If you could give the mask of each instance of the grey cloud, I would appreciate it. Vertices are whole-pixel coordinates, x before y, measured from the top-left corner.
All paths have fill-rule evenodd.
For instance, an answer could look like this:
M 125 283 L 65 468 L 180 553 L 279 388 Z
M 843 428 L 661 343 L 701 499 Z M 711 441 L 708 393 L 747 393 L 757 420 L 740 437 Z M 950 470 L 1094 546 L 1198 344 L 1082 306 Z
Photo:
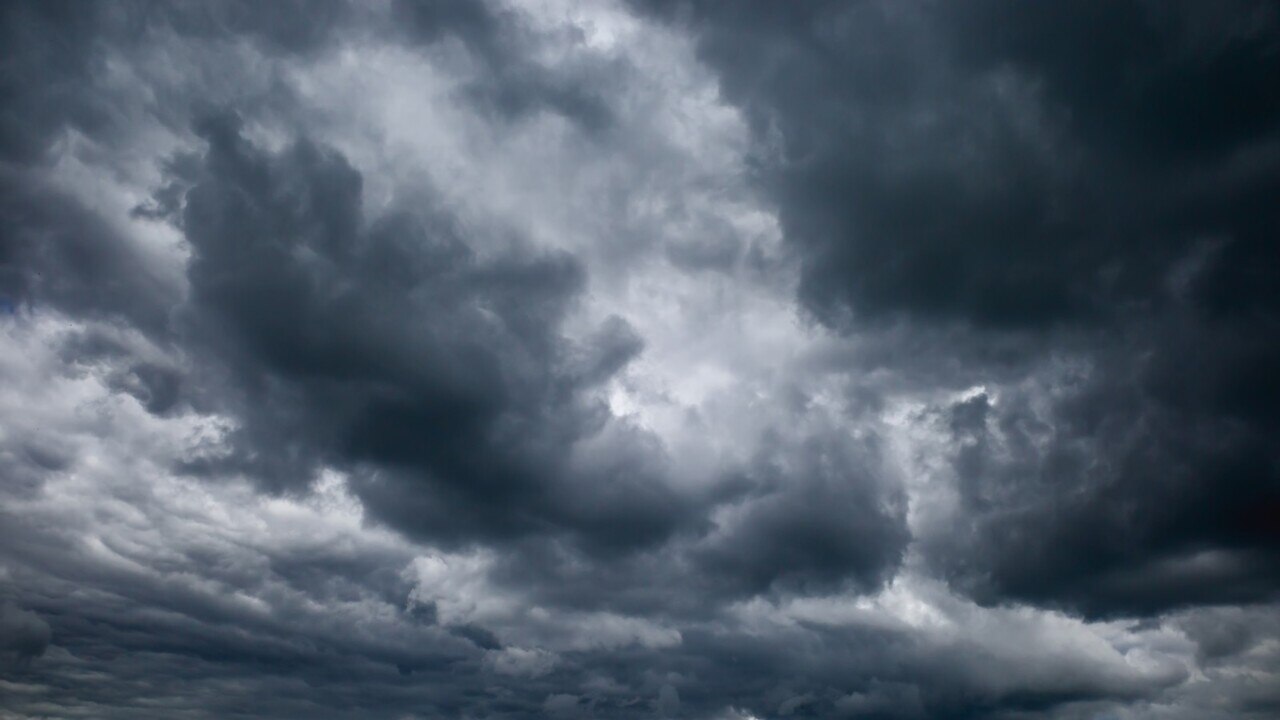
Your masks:
M 311 53 L 334 39 L 333 30 L 358 15 L 344 2 L 324 0 L 263 4 L 230 0 L 198 4 L 136 2 L 132 0 L 107 6 L 86 6 L 80 3 L 55 0 L 48 2 L 17 2 L 5 4 L 0 25 L 5 47 L 6 69 L 0 87 L 5 106 L 0 124 L 0 157 L 19 165 L 47 163 L 51 146 L 71 130 L 92 138 L 118 143 L 127 133 L 139 98 L 127 99 L 110 91 L 111 53 L 143 47 L 171 32 L 185 38 L 215 41 L 248 38 L 267 54 Z M 173 110 L 162 105 L 168 93 L 160 91 L 162 103 L 147 109 L 163 115 Z
M 48 306 L 71 314 L 118 319 L 159 336 L 167 330 L 168 310 L 180 299 L 180 292 L 129 239 L 122 237 L 93 212 L 65 194 L 44 185 L 38 180 L 7 171 L 0 178 L 0 214 L 5 228 L 0 235 L 0 295 L 14 309 Z
M 553 6 L 481 2 L 223 2 L 209 3 L 6 3 L 0 21 L 0 418 L 0 712 L 21 717 L 472 717 L 1269 718 L 1277 711 L 1277 427 L 1276 162 L 1276 12 L 1264 3 L 858 3 L 649 3 Z M 379 94 L 404 65 L 450 108 L 421 122 Z M 383 122 L 410 124 L 431 142 L 408 146 Z M 551 189 L 519 196 L 527 175 Z M 664 83 L 691 90 L 667 105 Z M 691 46 L 705 67 L 679 68 Z
M 706 525 L 698 519 L 717 499 L 669 490 L 663 451 L 642 432 L 609 420 L 580 393 L 611 377 L 642 349 L 639 337 L 615 317 L 575 347 L 558 336 L 556 325 L 582 283 L 577 265 L 568 257 L 513 256 L 487 260 L 475 256 L 448 217 L 397 216 L 365 225 L 360 206 L 360 177 L 336 154 L 303 141 L 276 158 L 253 149 L 224 118 L 203 129 L 210 144 L 200 175 L 182 180 L 190 184 L 179 223 L 193 245 L 192 303 L 186 310 L 191 331 L 217 356 L 231 359 L 227 370 L 245 397 L 234 411 L 246 420 L 236 459 L 275 488 L 309 482 L 318 461 L 357 469 L 355 488 L 374 516 L 418 536 L 456 543 L 476 538 L 566 532 L 589 554 L 652 545 Z M 698 553 L 699 562 L 747 592 L 765 590 L 783 575 L 833 586 L 850 576 L 874 588 L 896 564 L 905 539 L 901 518 L 873 478 L 850 464 L 862 450 L 812 445 L 796 449 L 787 467 L 761 468 L 764 498 L 750 504 L 731 534 Z M 602 444 L 590 460 L 566 461 L 575 445 Z M 799 552 L 787 549 L 799 532 L 810 539 Z M 815 527 L 814 512 L 832 513 Z
M 1265 601 L 1275 597 L 1278 566 L 1275 562 L 1276 536 L 1268 519 L 1277 503 L 1274 450 L 1267 419 L 1250 417 L 1251 408 L 1236 406 L 1229 393 L 1210 384 L 1229 377 L 1240 378 L 1250 363 L 1262 361 L 1244 355 L 1242 368 L 1231 337 L 1223 337 L 1214 362 L 1192 374 L 1160 353 L 1196 353 L 1179 342 L 1154 349 L 1146 362 L 1136 362 L 1125 355 L 1105 357 L 1089 376 L 1069 381 L 1048 413 L 1032 409 L 1033 398 L 1014 391 L 1001 396 L 996 406 L 984 394 L 946 409 L 953 438 L 951 459 L 962 500 L 955 527 L 937 531 L 927 546 L 957 582 L 988 602 L 1010 597 L 1074 608 L 1091 614 L 1148 613 L 1185 604 Z
M 35 613 L 15 606 L 9 603 L 0 605 L 0 639 L 0 658 L 10 662 L 28 662 L 41 656 L 49 645 L 51 635 L 49 625 Z
M 755 489 L 734 508 L 736 516 L 695 551 L 696 561 L 710 577 L 722 576 L 734 593 L 756 594 L 772 588 L 811 594 L 850 582 L 861 588 L 876 588 L 896 571 L 908 539 L 903 516 L 903 498 L 876 475 L 877 449 L 846 437 L 812 437 L 797 448 L 766 442 L 756 466 L 751 472 Z
M 96 94 L 82 92 L 89 81 L 95 56 L 93 40 L 97 24 L 108 12 L 103 7 L 81 8 L 72 3 L 12 3 L 5 6 L 0 24 L 8 67 L 0 86 L 0 97 L 4 98 L 3 120 L 0 126 L 0 152 L 8 162 L 30 162 L 42 160 L 49 145 L 66 125 L 91 131 L 111 122 L 111 113 Z
M 719 70 L 723 90 L 750 118 L 760 150 L 759 182 L 772 196 L 803 268 L 798 298 L 818 321 L 878 350 L 860 350 L 848 372 L 884 368 L 908 387 L 960 390 L 972 385 L 1018 386 L 1062 360 L 1088 366 L 1090 375 L 1058 395 L 1038 389 L 1056 407 L 1034 415 L 1011 388 L 988 422 L 1003 429 L 1007 449 L 958 430 L 952 459 L 964 506 L 953 525 L 925 543 L 958 584 L 989 603 L 1015 598 L 1097 614 L 1154 612 L 1187 603 L 1265 601 L 1276 594 L 1274 512 L 1280 480 L 1274 435 L 1277 390 L 1269 372 L 1279 345 L 1274 271 L 1275 183 L 1280 111 L 1268 89 L 1277 73 L 1275 9 L 1260 3 L 1081 6 L 1077 3 L 980 2 L 953 4 L 815 4 L 724 9 L 703 3 L 652 6 L 657 15 L 698 32 L 700 54 Z M 976 408 L 956 407 L 956 422 Z
M 1265 49 L 1275 34 L 1275 18 L 1263 10 L 1231 6 L 1197 14 L 1189 5 L 1158 9 L 1139 2 L 1086 11 L 1070 3 L 1046 3 L 1033 10 L 994 1 L 956 6 L 818 3 L 785 10 L 763 6 L 730 11 L 695 3 L 671 13 L 698 28 L 702 55 L 719 69 L 725 93 L 744 108 L 771 153 L 762 157 L 762 181 L 774 192 L 791 238 L 806 254 L 802 298 L 817 315 L 830 323 L 904 313 L 924 319 L 955 319 L 993 327 L 1044 327 L 1060 321 L 1099 319 L 1126 304 L 1150 298 L 1164 271 L 1190 244 L 1213 232 L 1236 235 L 1243 253 L 1262 251 L 1255 234 L 1270 212 L 1251 199 L 1265 195 L 1271 181 L 1252 172 L 1207 189 L 1204 173 L 1229 171 L 1238 152 L 1248 152 L 1266 167 L 1275 161 L 1266 146 L 1276 131 L 1276 112 L 1263 89 L 1275 63 Z M 1113 153 L 1106 131 L 1165 144 L 1132 158 Z M 1189 115 L 1189 104 L 1211 109 L 1204 148 L 1180 160 L 1187 138 L 1202 131 Z M 1143 92 L 1182 100 L 1181 111 L 1144 100 Z M 1179 163 L 1154 166 L 1158 149 Z
M 361 467 L 358 490 L 374 514 L 414 534 L 456 542 L 479 535 L 517 535 L 567 526 L 608 543 L 659 540 L 680 517 L 681 499 L 663 487 L 661 477 L 628 478 L 629 468 L 602 468 L 601 480 L 575 479 L 563 459 L 572 443 L 601 431 L 602 417 L 580 393 L 616 372 L 641 347 L 633 331 L 615 318 L 576 350 L 560 337 L 557 326 L 582 286 L 582 270 L 571 257 L 523 252 L 492 258 L 478 257 L 447 214 L 399 215 L 366 223 L 361 209 L 361 176 L 334 152 L 302 140 L 276 158 L 249 146 L 229 119 L 210 120 L 201 131 L 210 144 L 199 175 L 191 178 L 179 223 L 196 252 L 190 268 L 193 301 L 186 311 L 192 332 L 217 355 L 228 358 L 231 379 L 243 392 L 242 461 L 261 464 L 262 476 L 283 487 L 308 483 L 318 461 Z
M 456 38 L 485 71 L 470 83 L 463 94 L 469 101 L 489 115 L 511 120 L 520 120 L 541 111 L 550 111 L 567 118 L 590 132 L 605 130 L 612 122 L 609 106 L 601 96 L 612 75 L 621 69 L 606 66 L 602 72 L 597 68 L 553 68 L 532 59 L 534 49 L 540 42 L 524 25 L 519 15 L 508 8 L 499 9 L 487 2 L 396 0 L 392 13 L 407 40 L 414 43 L 433 43 Z M 579 43 L 582 38 L 562 36 L 560 42 Z
M 1267 637 L 1276 632 L 1276 620 L 1265 607 L 1198 608 L 1185 613 L 1175 621 L 1196 644 L 1200 656 L 1213 661 L 1226 661 L 1253 650 Z

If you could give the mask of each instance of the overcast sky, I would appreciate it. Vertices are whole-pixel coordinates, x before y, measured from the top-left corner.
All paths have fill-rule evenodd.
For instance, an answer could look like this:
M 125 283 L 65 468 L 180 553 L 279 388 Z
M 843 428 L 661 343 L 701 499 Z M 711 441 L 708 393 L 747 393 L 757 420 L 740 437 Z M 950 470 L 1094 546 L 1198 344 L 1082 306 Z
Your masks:
M 0 718 L 495 718 L 1261 720 L 1280 715 L 1280 12 L 1274 2 L 1043 1 L 653 2 L 638 0 L 219 0 L 212 2 L 7 0 L 0 18 Z

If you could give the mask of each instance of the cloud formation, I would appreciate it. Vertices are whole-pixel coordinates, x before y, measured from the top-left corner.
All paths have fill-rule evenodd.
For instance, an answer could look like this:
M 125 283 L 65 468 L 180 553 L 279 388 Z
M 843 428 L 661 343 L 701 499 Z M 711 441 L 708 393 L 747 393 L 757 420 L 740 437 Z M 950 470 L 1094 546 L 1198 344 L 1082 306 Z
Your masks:
M 1008 598 L 1068 607 L 1091 614 L 1144 613 L 1190 603 L 1273 599 L 1277 580 L 1275 512 L 1280 505 L 1275 432 L 1277 346 L 1274 254 L 1275 206 L 1280 109 L 1269 90 L 1280 71 L 1274 50 L 1280 19 L 1263 4 L 1229 4 L 1213 10 L 1182 4 L 1121 3 L 1104 9 L 1069 3 L 978 2 L 950 6 L 822 5 L 754 12 L 683 6 L 700 30 L 700 55 L 720 70 L 725 93 L 748 114 L 768 154 L 761 171 L 802 263 L 799 299 L 820 323 L 855 336 L 897 324 L 908 341 L 951 353 L 950 343 L 1003 345 L 997 357 L 964 358 L 953 368 L 924 358 L 918 383 L 1005 386 L 936 410 L 935 422 L 950 427 L 952 466 L 960 503 L 956 517 L 923 547 L 957 586 L 989 603 Z
M 1280 394 L 1275 202 L 1280 166 L 1280 17 L 1268 3 L 900 3 L 498 2 L 224 3 L 6 3 L 0 23 L 0 344 L 0 716 L 109 717 L 1268 718 L 1280 710 L 1280 597 Z

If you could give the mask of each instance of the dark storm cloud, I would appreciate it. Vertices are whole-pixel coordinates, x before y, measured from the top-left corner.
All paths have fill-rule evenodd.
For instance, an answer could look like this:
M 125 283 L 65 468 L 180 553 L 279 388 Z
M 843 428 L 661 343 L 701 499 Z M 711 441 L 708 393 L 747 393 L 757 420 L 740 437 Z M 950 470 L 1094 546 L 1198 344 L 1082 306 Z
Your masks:
M 599 476 L 579 478 L 566 461 L 572 443 L 603 430 L 604 413 L 581 393 L 612 375 L 641 350 L 639 339 L 617 318 L 581 344 L 572 346 L 557 329 L 582 285 L 582 269 L 570 256 L 519 251 L 491 258 L 477 256 L 455 221 L 442 211 L 396 213 L 367 224 L 361 210 L 361 176 L 335 151 L 302 140 L 273 157 L 243 140 L 233 118 L 219 117 L 200 125 L 209 148 L 193 175 L 174 180 L 190 184 L 178 223 L 192 244 L 191 303 L 184 312 L 197 343 L 223 361 L 243 403 L 234 412 L 244 418 L 238 460 L 257 477 L 279 487 L 305 485 L 323 461 L 360 469 L 359 492 L 373 513 L 414 534 L 459 543 L 479 536 L 518 535 L 566 526 L 607 544 L 659 541 L 681 521 L 683 501 L 640 465 L 600 469 Z
M 522 590 L 540 604 L 585 610 L 604 609 L 649 617 L 706 619 L 720 613 L 725 603 L 761 596 L 776 598 L 843 591 L 871 592 L 882 587 L 899 569 L 910 537 L 905 524 L 905 499 L 899 489 L 882 476 L 882 451 L 873 439 L 854 442 L 832 431 L 810 433 L 798 441 L 775 434 L 763 442 L 751 462 L 704 499 L 701 522 L 662 545 L 623 555 L 608 551 L 599 562 L 586 562 L 553 541 L 529 541 L 499 563 L 493 578 L 501 585 Z M 597 539 L 595 552 L 611 550 Z
M 1277 14 L 1265 4 L 891 3 L 644 4 L 640 18 L 603 16 L 546 30 L 513 6 L 476 2 L 226 2 L 206 3 L 6 3 L 0 24 L 0 338 L 15 354 L 0 361 L 0 711 L 22 717 L 472 717 L 1269 718 L 1280 701 L 1264 684 L 1280 665 L 1273 605 L 1280 582 L 1278 318 L 1274 253 L 1280 156 Z M 656 17 L 690 37 L 747 124 L 747 171 L 776 209 L 791 257 L 769 256 L 743 228 L 771 226 L 772 216 L 734 195 L 724 215 L 699 215 L 700 192 L 733 196 L 735 178 L 704 178 L 685 155 L 642 166 L 609 144 L 645 146 L 670 133 L 699 153 L 704 132 L 739 130 L 712 92 L 648 114 L 662 82 L 704 89 L 671 67 L 684 46 L 645 24 Z M 468 131 L 454 138 L 424 118 L 420 132 L 489 145 L 412 158 L 355 98 L 335 97 L 326 72 L 401 72 L 440 84 Z M 557 243 L 530 198 L 555 203 L 554 192 L 515 198 L 517 222 L 445 182 L 461 163 L 523 163 L 558 193 L 602 180 L 615 197 L 572 223 L 630 232 Z M 742 368 L 731 355 L 653 357 L 664 329 L 609 314 L 652 299 L 661 319 L 718 334 L 694 315 L 724 313 L 727 325 L 790 323 L 792 300 L 817 323 L 777 328 L 750 381 L 716 384 Z M 598 154 L 616 167 L 559 183 L 572 164 Z M 723 294 L 706 306 L 681 293 L 687 275 Z M 801 271 L 782 313 L 753 312 L 793 281 L 791 260 Z M 632 274 L 670 282 L 670 298 L 628 286 Z M 696 188 L 671 206 L 648 186 Z M 641 386 L 630 374 L 649 360 L 661 387 Z
M 30 611 L 15 618 L 27 625 L 10 627 L 10 610 L 5 608 L 5 629 L 26 632 L 10 635 L 26 652 L 42 649 L 52 627 L 59 651 L 6 671 L 6 679 L 28 689 L 0 700 L 0 706 L 19 712 L 67 715 L 92 707 L 103 717 L 164 717 L 180 712 L 208 718 L 237 713 L 263 717 L 288 717 L 299 713 L 330 718 L 361 712 L 388 713 L 394 708 L 456 708 L 459 695 L 478 688 L 475 673 L 458 673 L 476 662 L 474 646 L 432 625 L 401 621 L 392 633 L 373 629 L 385 619 L 353 615 L 347 623 L 374 623 L 357 632 L 313 611 L 323 603 L 348 603 L 349 608 L 374 601 L 367 572 L 388 558 L 375 556 L 349 557 L 350 568 L 335 567 L 332 548 L 315 548 L 318 559 L 283 551 L 263 567 L 263 558 L 218 554 L 219 566 L 201 573 L 212 582 L 228 582 L 242 593 L 259 593 L 290 606 L 279 613 L 264 614 L 231 597 L 213 598 L 183 580 L 183 573 L 207 560 L 198 556 L 146 558 L 154 574 L 139 574 L 81 557 L 82 567 L 67 564 L 74 554 L 59 553 L 50 573 L 25 570 L 17 579 L 45 621 Z M 82 667 L 110 667 L 109 676 L 85 677 Z M 298 575 L 301 569 L 324 577 L 316 584 Z M 93 592 L 79 593 L 74 585 L 92 580 Z
M 669 489 L 663 452 L 645 433 L 606 422 L 603 409 L 581 395 L 613 375 L 642 350 L 641 340 L 617 317 L 577 344 L 560 337 L 556 327 L 582 282 L 580 268 L 567 256 L 518 255 L 486 260 L 475 255 L 447 215 L 394 215 L 363 227 L 359 175 L 334 152 L 302 141 L 275 157 L 261 152 L 241 138 L 232 119 L 223 117 L 201 127 L 210 147 L 195 175 L 175 181 L 190 183 L 179 223 L 194 248 L 187 322 L 199 347 L 225 361 L 233 383 L 243 394 L 235 413 L 243 419 L 235 462 L 275 488 L 306 484 L 324 461 L 357 469 L 355 488 L 373 515 L 418 536 L 451 542 L 567 531 L 591 554 L 661 543 L 676 531 L 707 532 L 698 515 L 731 496 L 680 495 Z M 876 455 L 873 448 L 841 447 L 838 437 L 763 449 L 749 481 L 756 489 L 729 531 L 695 553 L 698 563 L 736 592 L 762 592 L 777 583 L 834 587 L 847 577 L 873 588 L 897 565 L 906 539 L 901 506 L 859 461 Z M 598 437 L 606 457 L 584 466 L 567 461 L 575 444 Z
M 191 367 L 137 357 L 124 346 L 93 351 L 79 339 L 65 346 L 72 362 L 110 364 L 107 383 L 160 415 L 180 405 L 224 411 L 240 421 L 230 456 L 193 458 L 183 469 L 199 473 L 244 472 L 271 490 L 302 489 L 326 462 L 351 470 L 355 489 L 373 516 L 417 536 L 461 544 L 484 538 L 566 534 L 590 555 L 664 543 L 678 530 L 705 535 L 709 508 L 728 498 L 721 491 L 679 495 L 669 488 L 663 451 L 644 431 L 608 422 L 604 407 L 583 394 L 609 379 L 642 349 L 642 340 L 619 318 L 572 344 L 557 329 L 585 282 L 580 264 L 569 255 L 519 250 L 479 257 L 448 210 L 429 207 L 364 217 L 361 176 L 338 152 L 305 139 L 269 154 L 243 138 L 234 114 L 198 118 L 194 128 L 206 151 L 179 154 L 166 162 L 164 185 L 133 213 L 138 219 L 172 222 L 189 242 L 188 294 L 151 277 L 143 254 L 98 215 L 16 167 L 6 184 L 5 289 L 10 304 L 121 323 L 190 354 Z M 44 133 L 16 144 L 44 148 L 69 129 L 111 148 L 119 124 L 82 122 L 72 101 L 118 105 L 107 118 L 123 119 L 118 100 L 95 86 L 114 43 L 165 39 L 232 40 L 245 35 L 267 55 L 317 52 L 348 12 L 323 3 L 306 9 L 316 17 L 299 29 L 277 5 L 258 18 L 248 6 L 226 2 L 203 8 L 127 5 L 80 15 L 72 7 L 12 5 L 7 11 L 5 31 L 27 39 L 11 47 L 15 109 Z M 829 585 L 851 576 L 872 587 L 897 563 L 904 540 L 899 510 L 879 506 L 880 491 L 863 488 L 855 470 L 820 470 L 800 498 L 775 488 L 749 507 L 734 532 L 700 555 L 728 585 L 759 591 L 783 576 L 814 574 Z M 413 39 L 431 43 L 454 37 L 483 61 L 498 87 L 535 88 L 523 74 L 542 71 L 518 58 L 504 41 L 534 42 L 509 18 L 480 5 L 397 4 L 393 13 Z M 781 537 L 800 526 L 807 511 L 835 496 L 857 502 L 866 522 L 851 530 L 834 517 L 812 536 L 822 555 L 792 568 Z M 165 110 L 166 122 L 201 115 L 207 100 L 170 89 L 165 97 L 188 106 Z M 597 445 L 586 458 L 573 457 L 574 445 L 591 438 Z M 743 546 L 775 548 L 757 559 Z M 63 48 L 56 64 L 44 57 L 54 46 Z M 858 549 L 837 547 L 856 535 Z
M 1022 398 L 1005 396 L 996 408 L 982 395 L 950 409 L 956 439 L 954 463 L 963 505 L 955 526 L 939 532 L 926 546 L 956 583 L 987 603 L 1011 596 L 1046 604 L 1073 607 L 1090 614 L 1152 613 L 1173 605 L 1246 602 L 1273 598 L 1280 569 L 1276 562 L 1274 463 L 1268 438 L 1226 419 L 1191 416 L 1156 406 L 1138 390 L 1120 385 L 1084 386 L 1053 409 L 1051 417 L 1039 418 Z
M 773 589 L 810 594 L 833 589 L 848 581 L 864 589 L 876 588 L 897 569 L 909 537 L 903 519 L 903 499 L 880 479 L 868 462 L 880 453 L 844 436 L 826 437 L 816 434 L 794 449 L 767 440 L 751 473 L 755 489 L 738 507 L 742 516 L 726 523 L 725 531 L 695 551 L 697 562 L 711 578 L 722 578 L 734 593 L 752 595 Z
M 519 118 L 540 110 L 551 110 L 595 130 L 609 124 L 608 112 L 597 88 L 615 71 L 586 68 L 565 74 L 523 57 L 538 42 L 513 13 L 500 12 L 485 2 L 396 0 L 389 18 L 374 17 L 370 9 L 337 0 L 289 0 L 264 4 L 247 0 L 222 0 L 210 3 L 137 2 L 133 0 L 107 5 L 87 5 L 69 0 L 11 2 L 0 11 L 0 45 L 5 48 L 3 71 L 0 75 L 0 160 L 22 164 L 46 161 L 49 147 L 69 130 L 97 139 L 116 139 L 129 124 L 134 109 L 108 89 L 110 53 L 168 40 L 231 44 L 246 41 L 268 57 L 311 56 L 370 30 L 411 45 L 455 40 L 482 66 L 467 95 L 474 101 L 506 117 Z M 184 112 L 196 97 L 174 96 L 158 89 L 156 98 L 147 98 L 148 109 L 167 123 L 180 125 L 192 120 Z
M 38 308 L 47 305 L 73 315 L 122 320 L 152 334 L 163 335 L 168 325 L 167 312 L 180 297 L 179 289 L 151 268 L 152 263 L 139 249 L 75 199 L 43 185 L 39 180 L 14 171 L 0 173 L 0 283 L 0 297 L 12 308 Z
M 3 109 L 0 114 L 0 151 L 7 162 L 39 160 L 55 136 L 67 125 L 88 129 L 96 128 L 109 121 L 109 115 L 93 96 L 82 92 L 89 76 L 97 20 L 103 12 L 102 5 L 78 8 L 71 3 L 8 3 L 1 12 L 0 31 L 5 49 L 5 67 L 0 87 Z
M 269 54 L 310 53 L 334 39 L 334 28 L 358 16 L 347 4 L 334 0 L 285 1 L 266 4 L 236 0 L 197 4 L 137 2 L 132 0 L 108 5 L 88 5 L 70 0 L 51 0 L 47 2 L 12 2 L 0 10 L 0 37 L 3 41 L 5 62 L 0 81 L 0 157 L 9 162 L 27 163 L 44 161 L 50 145 L 70 129 L 92 138 L 117 138 L 130 119 L 130 110 L 108 88 L 110 52 L 139 46 L 173 32 L 184 38 L 214 41 L 247 39 Z
M 1263 6 L 1195 10 L 1194 6 L 1153 7 L 1141 2 L 1081 8 L 1071 3 L 1037 3 L 1033 9 L 996 1 L 955 6 L 817 3 L 786 9 L 764 2 L 752 12 L 678 3 L 674 17 L 693 18 L 703 56 L 721 70 L 723 91 L 746 110 L 762 141 L 774 145 L 762 179 L 776 192 L 790 237 L 806 251 L 803 297 L 817 315 L 836 323 L 848 312 L 863 319 L 895 314 L 962 320 L 980 327 L 1033 327 L 1108 314 L 1124 302 L 1150 302 L 1169 267 L 1196 242 L 1218 234 L 1256 250 L 1274 210 L 1260 201 L 1273 189 L 1274 137 L 1279 109 L 1267 89 L 1278 69 L 1273 51 L 1277 19 Z
M 894 344 L 930 346 L 968 359 L 900 358 L 903 373 L 958 388 L 1038 371 L 1048 359 L 1073 357 L 1090 367 L 1038 418 L 1016 399 L 997 408 L 957 406 L 955 468 L 964 504 L 955 535 L 940 532 L 934 550 L 954 581 L 986 601 L 1016 598 L 1099 613 L 1148 612 L 1179 604 L 1267 599 L 1276 596 L 1280 459 L 1274 439 L 1280 397 L 1273 373 L 1280 341 L 1275 242 L 1280 171 L 1280 104 L 1273 89 L 1280 78 L 1280 18 L 1269 3 L 984 3 L 762 5 L 749 11 L 686 3 L 660 13 L 696 29 L 702 56 L 720 70 L 723 92 L 748 113 L 762 148 L 760 180 L 776 198 L 789 239 L 802 255 L 801 300 L 819 320 L 850 333 L 891 332 Z M 1004 346 L 1009 353 L 987 363 L 968 346 Z M 1000 426 L 1009 448 L 992 449 L 986 426 Z
M 50 627 L 36 614 L 8 603 L 0 605 L 0 663 L 14 663 L 28 661 L 43 654 L 50 642 Z
M 671 678 L 679 697 L 681 714 L 693 717 L 714 717 L 726 703 L 760 717 L 866 717 L 890 720 L 935 717 L 973 718 L 1041 716 L 1055 706 L 1117 698 L 1138 699 L 1154 689 L 1100 671 L 1098 667 L 1055 661 L 1039 669 L 1000 664 L 998 669 L 973 663 L 972 654 L 986 652 L 967 642 L 921 647 L 895 631 L 875 628 L 853 629 L 803 625 L 763 634 L 724 632 L 711 629 L 686 632 L 682 646 L 662 653 L 638 650 L 588 658 L 596 667 L 621 679 L 644 667 L 650 676 Z M 596 701 L 600 708 L 628 718 L 627 709 Z M 1171 685 L 1179 680 L 1176 675 L 1163 680 Z M 654 717 L 641 711 L 633 715 Z

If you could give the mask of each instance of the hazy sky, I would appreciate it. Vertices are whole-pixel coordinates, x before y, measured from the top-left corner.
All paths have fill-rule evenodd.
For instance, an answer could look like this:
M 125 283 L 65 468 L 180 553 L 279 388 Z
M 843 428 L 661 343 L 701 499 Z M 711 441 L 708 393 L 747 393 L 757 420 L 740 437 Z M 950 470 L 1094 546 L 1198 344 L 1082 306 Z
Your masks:
M 757 718 L 1204 720 L 1280 718 L 1280 7 L 1271 2 L 1042 1 L 650 2 L 548 0 L 99 2 L 5 1 L 0 18 L 0 718 Z

